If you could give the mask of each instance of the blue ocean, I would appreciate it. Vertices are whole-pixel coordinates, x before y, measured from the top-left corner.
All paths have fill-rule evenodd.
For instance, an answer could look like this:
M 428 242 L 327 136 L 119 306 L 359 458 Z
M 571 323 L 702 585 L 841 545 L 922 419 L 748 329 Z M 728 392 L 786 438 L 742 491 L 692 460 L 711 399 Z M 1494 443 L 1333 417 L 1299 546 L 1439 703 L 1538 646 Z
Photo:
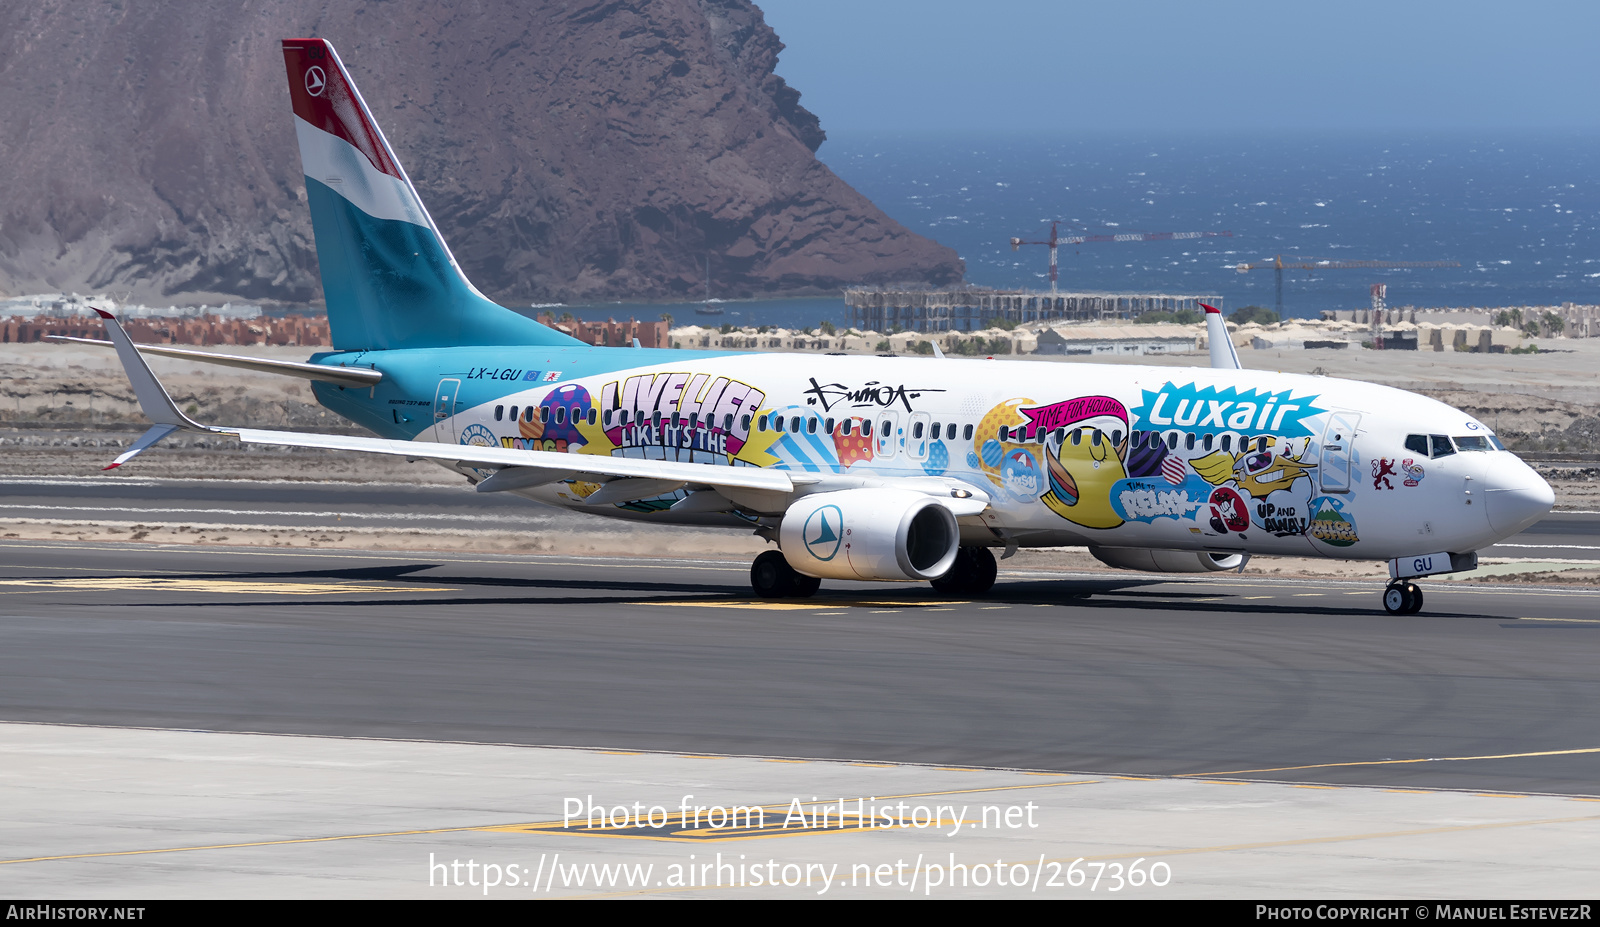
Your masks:
M 906 226 L 953 248 L 965 259 L 970 284 L 1047 289 L 1048 249 L 1032 244 L 1013 251 L 1009 239 L 1046 240 L 1052 219 L 1061 221 L 1062 234 L 1229 231 L 1232 236 L 1184 240 L 1087 243 L 1060 249 L 1062 290 L 1220 294 L 1226 309 L 1275 303 L 1273 271 L 1237 272 L 1239 263 L 1292 259 L 1459 262 L 1457 268 L 1284 271 L 1285 315 L 1313 318 L 1320 310 L 1367 307 L 1371 283 L 1386 283 L 1390 306 L 1498 306 L 1600 303 L 1600 134 L 1503 132 L 1491 134 L 1268 134 L 1191 137 L 1094 134 L 835 133 L 818 154 L 833 171 Z M 588 306 L 563 309 L 584 317 L 669 312 L 679 321 L 808 327 L 827 319 L 842 325 L 848 318 L 841 299 L 794 299 L 726 302 L 723 317 L 695 318 L 693 306 Z

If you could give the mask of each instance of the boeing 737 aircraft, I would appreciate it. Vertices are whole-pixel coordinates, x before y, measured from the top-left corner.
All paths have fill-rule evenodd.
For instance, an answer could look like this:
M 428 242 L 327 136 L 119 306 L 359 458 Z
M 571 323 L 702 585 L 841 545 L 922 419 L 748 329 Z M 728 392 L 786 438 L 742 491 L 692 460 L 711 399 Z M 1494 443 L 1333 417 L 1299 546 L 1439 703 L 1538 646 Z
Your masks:
M 334 348 L 300 364 L 227 357 L 176 348 L 136 347 L 108 313 L 105 325 L 153 427 L 110 466 L 118 466 L 179 428 L 234 436 L 242 442 L 346 450 L 433 460 L 464 475 L 481 492 L 508 492 L 557 506 L 642 521 L 744 528 L 776 544 L 751 566 L 752 587 L 765 597 L 810 596 L 822 580 L 929 581 L 948 595 L 980 595 L 996 580 L 995 548 L 1082 546 L 1113 567 L 1163 572 L 1239 570 L 1253 554 L 1388 561 L 1391 578 L 1382 602 L 1391 613 L 1416 613 L 1423 603 L 1413 578 L 1472 568 L 1477 550 L 1523 530 L 1550 511 L 1553 491 L 1479 420 L 1430 398 L 1356 381 L 1242 370 L 1218 312 L 1208 310 L 1212 366 L 1188 369 L 1006 361 L 767 354 L 591 347 L 491 302 L 466 279 L 329 42 L 294 38 L 283 47 Z M 354 437 L 201 425 L 178 409 L 146 365 L 140 351 L 307 377 L 322 405 L 378 436 Z

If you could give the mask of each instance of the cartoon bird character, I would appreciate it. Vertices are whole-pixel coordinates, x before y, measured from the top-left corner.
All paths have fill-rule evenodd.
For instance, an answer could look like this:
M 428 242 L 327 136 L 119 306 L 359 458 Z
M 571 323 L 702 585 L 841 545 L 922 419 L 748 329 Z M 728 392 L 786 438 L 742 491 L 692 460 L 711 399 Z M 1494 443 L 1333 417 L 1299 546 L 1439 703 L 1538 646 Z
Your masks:
M 1231 479 L 1249 496 L 1260 499 L 1276 491 L 1288 489 L 1298 480 L 1308 474 L 1317 465 L 1301 463 L 1304 451 L 1299 455 L 1262 448 L 1259 440 L 1245 443 L 1247 450 L 1237 454 L 1219 451 L 1189 461 L 1190 466 L 1203 478 L 1214 485 L 1219 485 Z
M 1128 476 L 1123 462 L 1125 447 L 1112 446 L 1109 433 L 1093 427 L 1075 427 L 1058 446 L 1048 444 L 1045 452 L 1050 490 L 1041 499 L 1052 511 L 1069 521 L 1087 528 L 1107 529 L 1120 526 L 1124 521 L 1112 508 L 1110 495 L 1113 484 Z

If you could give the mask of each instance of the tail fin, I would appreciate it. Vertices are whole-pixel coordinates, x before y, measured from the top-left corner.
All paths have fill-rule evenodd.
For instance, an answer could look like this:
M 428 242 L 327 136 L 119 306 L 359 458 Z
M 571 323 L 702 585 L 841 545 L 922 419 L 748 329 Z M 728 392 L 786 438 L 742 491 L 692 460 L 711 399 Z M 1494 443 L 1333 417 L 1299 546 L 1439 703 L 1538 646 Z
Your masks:
M 282 43 L 333 344 L 340 349 L 386 349 L 478 345 L 575 345 L 581 342 L 495 304 L 480 293 L 464 275 L 330 44 L 322 39 L 288 39 Z

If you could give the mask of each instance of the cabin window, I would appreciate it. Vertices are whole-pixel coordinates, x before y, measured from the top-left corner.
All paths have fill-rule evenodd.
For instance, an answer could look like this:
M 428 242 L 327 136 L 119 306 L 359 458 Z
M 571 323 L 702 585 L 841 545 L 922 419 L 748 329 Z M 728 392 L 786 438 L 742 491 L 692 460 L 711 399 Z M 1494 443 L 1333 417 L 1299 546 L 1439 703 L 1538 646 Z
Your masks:
M 1076 446 L 1081 444 L 1082 436 L 1082 428 L 1074 429 L 1070 433 L 1072 445 Z
M 1091 436 L 1091 445 L 1098 446 L 1102 443 L 1103 437 L 1103 432 L 1099 429 L 1093 429 Z
M 1225 433 L 1221 438 L 1220 446 L 1222 451 L 1227 452 L 1231 452 L 1231 435 Z
M 865 437 L 870 437 L 872 433 L 872 423 L 868 420 L 863 420 L 860 427 L 860 434 Z M 887 422 L 885 422 L 884 426 L 885 430 L 888 427 Z
M 722 430 L 730 433 L 733 429 L 733 422 L 734 418 L 732 413 L 725 413 L 723 426 Z M 748 415 L 745 418 L 746 424 L 748 421 Z M 710 417 L 708 417 L 708 421 L 711 421 Z
M 662 415 L 659 410 L 652 412 L 651 421 L 654 428 L 659 431 L 662 424 Z
M 504 405 L 496 405 L 495 410 L 494 417 L 496 421 L 502 421 L 505 409 Z
M 842 435 L 847 436 L 851 435 L 853 423 L 851 419 L 845 419 L 841 424 L 841 431 Z
M 606 428 L 610 428 L 613 422 L 613 410 L 608 409 L 604 414 L 604 425 Z
M 914 423 L 912 438 L 919 440 L 922 438 L 924 430 L 924 425 L 921 421 Z
M 598 410 L 594 408 L 590 408 L 588 415 L 588 421 L 589 425 L 593 426 L 596 424 L 598 416 Z
M 697 429 L 699 425 L 699 417 L 698 413 L 690 413 L 688 420 L 690 429 Z
M 509 420 L 514 421 L 518 420 L 519 410 L 519 406 L 514 405 L 510 407 L 509 414 Z
M 1055 443 L 1059 446 L 1065 442 L 1067 433 L 1065 428 L 1056 428 L 1054 434 Z
M 773 429 L 778 432 L 782 433 L 785 429 L 785 417 L 781 415 L 773 416 Z
M 1405 449 L 1425 457 L 1430 456 L 1429 441 L 1427 435 L 1413 434 L 1407 436 L 1405 440 Z
M 1004 425 L 998 428 L 997 436 L 997 440 L 1005 443 L 1008 439 L 1008 429 Z
M 1431 435 L 1430 440 L 1433 459 L 1448 456 L 1455 453 L 1455 449 L 1451 442 L 1449 437 L 1444 435 Z
M 1454 436 L 1453 441 L 1458 450 L 1466 452 L 1473 451 L 1486 451 L 1490 450 L 1489 442 L 1484 436 L 1478 435 Z
M 1193 433 L 1189 433 L 1185 435 L 1185 448 L 1188 450 L 1193 450 L 1196 443 L 1196 435 Z
M 523 420 L 530 423 L 534 420 L 535 414 L 535 407 L 530 406 L 523 409 Z
M 826 420 L 824 431 L 830 434 L 835 433 L 836 424 L 836 420 L 831 418 Z
M 541 406 L 539 409 L 539 415 L 541 422 L 548 423 L 551 418 L 551 411 L 549 406 Z
M 816 434 L 819 420 L 814 417 L 806 419 L 806 430 L 808 434 Z
M 1111 443 L 1114 445 L 1120 445 L 1122 442 L 1122 433 L 1119 429 L 1113 431 L 1111 435 Z
M 565 424 L 566 414 L 566 407 L 555 407 L 555 420 L 557 425 Z
M 764 433 L 767 429 L 768 421 L 768 416 L 764 414 L 757 419 L 757 430 Z
M 1209 452 L 1213 449 L 1214 436 L 1208 433 L 1203 436 L 1202 443 L 1202 449 Z
M 963 439 L 969 441 L 973 438 L 974 426 L 970 424 L 965 425 L 963 431 Z
M 1170 450 L 1176 450 L 1178 439 L 1178 433 L 1174 431 L 1168 433 L 1166 442 Z
M 789 429 L 791 433 L 797 434 L 801 431 L 802 422 L 800 416 L 791 416 L 789 421 L 791 425 Z
M 681 421 L 680 414 L 674 411 L 670 416 L 670 426 L 673 428 L 677 428 L 681 426 Z

